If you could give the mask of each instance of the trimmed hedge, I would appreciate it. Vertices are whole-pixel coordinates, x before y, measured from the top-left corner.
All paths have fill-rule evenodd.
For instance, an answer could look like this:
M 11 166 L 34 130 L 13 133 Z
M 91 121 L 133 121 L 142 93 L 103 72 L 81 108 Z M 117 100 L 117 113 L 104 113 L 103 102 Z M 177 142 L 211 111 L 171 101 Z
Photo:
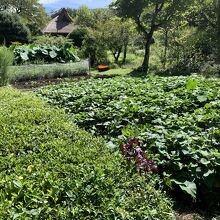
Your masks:
M 113 153 L 111 149 L 105 147 L 103 139 L 94 137 L 88 133 L 79 129 L 76 125 L 71 122 L 70 116 L 65 115 L 62 111 L 50 107 L 39 99 L 30 94 L 24 93 L 8 88 L 0 88 L 0 202 L 0 216 L 4 219 L 99 219 L 172 219 L 172 212 L 170 202 L 159 190 L 154 189 L 157 176 L 140 177 L 127 169 L 122 156 L 118 153 Z

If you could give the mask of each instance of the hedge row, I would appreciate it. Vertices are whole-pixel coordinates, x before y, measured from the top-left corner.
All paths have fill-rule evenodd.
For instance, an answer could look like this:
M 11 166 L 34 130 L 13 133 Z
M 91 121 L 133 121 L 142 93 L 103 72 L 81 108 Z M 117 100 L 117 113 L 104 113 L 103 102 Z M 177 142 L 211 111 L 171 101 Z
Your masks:
M 142 177 L 128 170 L 120 153 L 113 153 L 110 148 L 105 147 L 103 139 L 94 137 L 88 133 L 79 129 L 76 125 L 71 122 L 70 118 L 61 111 L 50 107 L 39 99 L 30 94 L 24 93 L 8 88 L 0 88 L 0 202 L 0 215 L 2 219 L 123 219 L 172 219 L 172 211 L 170 202 L 160 190 L 156 190 L 155 187 L 157 176 Z

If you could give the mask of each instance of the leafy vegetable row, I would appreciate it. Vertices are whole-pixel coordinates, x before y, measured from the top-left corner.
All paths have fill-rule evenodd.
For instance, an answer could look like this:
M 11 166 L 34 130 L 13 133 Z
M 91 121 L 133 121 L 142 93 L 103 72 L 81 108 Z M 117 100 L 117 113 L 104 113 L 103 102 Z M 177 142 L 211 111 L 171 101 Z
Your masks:
M 34 45 L 31 45 L 15 48 L 14 51 L 15 58 L 14 61 L 16 64 L 20 64 L 26 62 L 30 62 L 30 63 L 42 61 L 47 62 L 45 63 L 59 62 L 63 63 L 73 61 L 79 60 L 79 59 L 76 54 L 76 52 L 74 48 L 68 45 L 53 46 L 47 45 L 41 45 L 43 46 L 36 45 L 32 44 Z
M 216 80 L 209 80 L 197 77 L 171 77 L 167 78 L 153 77 L 145 79 L 123 77 L 119 78 L 100 80 L 89 80 L 71 84 L 64 84 L 56 86 L 52 86 L 38 91 L 38 94 L 42 96 L 50 103 L 62 107 L 67 112 L 72 114 L 75 122 L 80 126 L 95 134 L 104 136 L 108 139 L 117 138 L 125 140 L 131 137 L 136 137 L 143 141 L 145 149 L 148 155 L 155 160 L 158 165 L 165 185 L 172 189 L 180 189 L 199 200 L 219 203 L 220 196 L 216 196 L 220 189 L 220 122 L 220 82 Z

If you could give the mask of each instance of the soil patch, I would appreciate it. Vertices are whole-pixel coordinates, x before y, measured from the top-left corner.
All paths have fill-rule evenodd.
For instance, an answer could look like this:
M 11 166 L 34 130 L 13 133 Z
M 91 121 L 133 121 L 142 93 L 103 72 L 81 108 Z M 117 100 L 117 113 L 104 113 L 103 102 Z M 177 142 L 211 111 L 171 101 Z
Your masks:
M 25 90 L 30 90 L 41 87 L 49 85 L 54 85 L 66 82 L 72 82 L 76 81 L 90 78 L 92 76 L 73 76 L 75 77 L 63 78 L 49 79 L 31 80 L 27 81 L 15 82 L 12 84 L 12 86 L 18 89 Z

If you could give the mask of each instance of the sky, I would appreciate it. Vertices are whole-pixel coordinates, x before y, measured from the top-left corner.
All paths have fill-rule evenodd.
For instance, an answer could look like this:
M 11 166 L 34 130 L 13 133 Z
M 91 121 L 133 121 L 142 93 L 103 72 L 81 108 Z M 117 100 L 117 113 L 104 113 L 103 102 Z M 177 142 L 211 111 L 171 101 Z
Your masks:
M 93 8 L 99 8 L 106 7 L 113 1 L 109 0 L 40 0 L 40 4 L 41 2 L 49 13 L 52 11 L 57 10 L 64 7 L 77 8 L 78 8 L 83 5 L 85 5 L 92 9 Z

